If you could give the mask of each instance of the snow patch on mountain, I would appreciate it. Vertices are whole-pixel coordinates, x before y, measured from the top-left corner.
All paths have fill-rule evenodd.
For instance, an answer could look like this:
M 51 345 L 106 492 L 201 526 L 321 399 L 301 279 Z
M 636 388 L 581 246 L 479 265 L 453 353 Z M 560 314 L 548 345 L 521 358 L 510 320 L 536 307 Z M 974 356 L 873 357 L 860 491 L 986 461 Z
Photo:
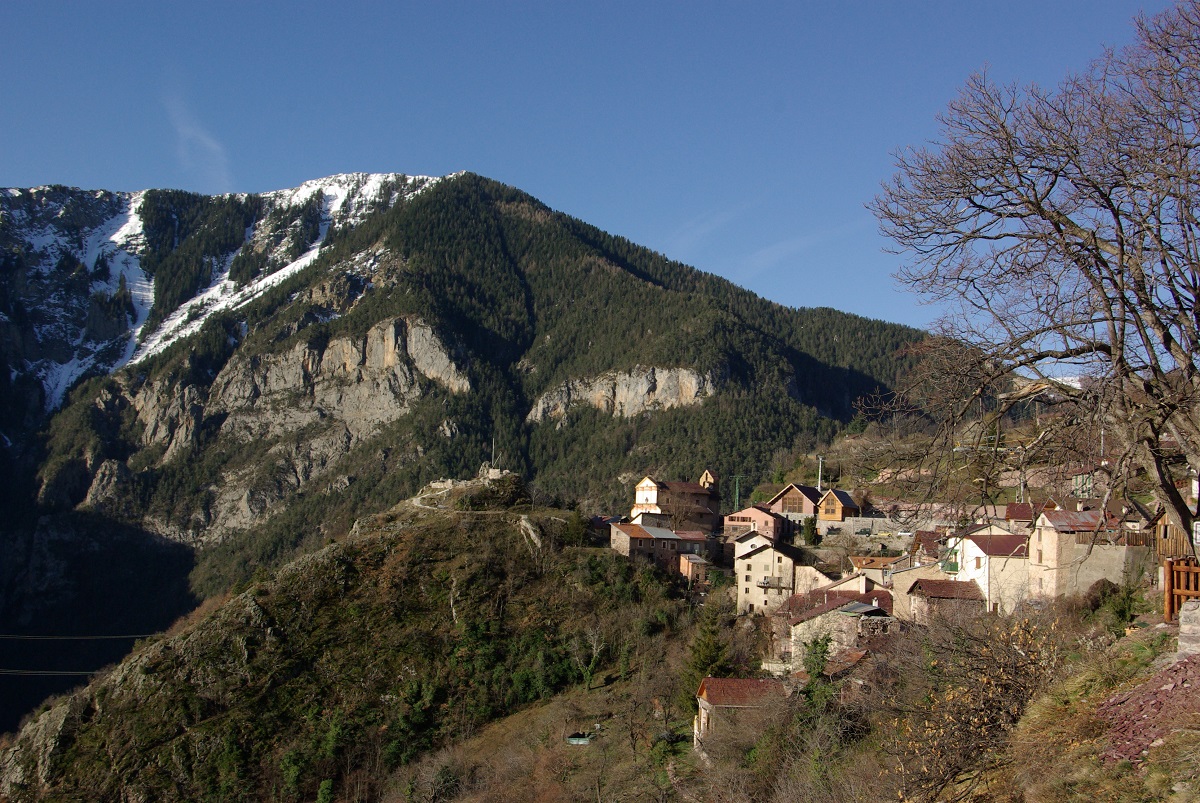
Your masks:
M 318 192 L 322 193 L 322 217 L 317 240 L 307 252 L 278 270 L 240 288 L 228 276 L 236 252 L 227 258 L 220 271 L 215 271 L 211 284 L 194 298 L 184 303 L 153 332 L 143 339 L 141 345 L 127 362 L 135 364 L 161 352 L 179 339 L 195 334 L 213 314 L 242 307 L 310 265 L 319 257 L 332 224 L 353 225 L 364 219 L 380 199 L 381 191 L 388 186 L 394 187 L 387 200 L 389 206 L 403 194 L 411 197 L 427 190 L 444 179 L 439 177 L 411 176 L 396 173 L 386 174 L 349 173 L 309 181 L 296 188 L 263 193 L 262 197 L 271 206 L 288 208 L 304 204 Z
M 26 359 L 17 371 L 39 378 L 47 412 L 60 406 L 69 387 L 87 373 L 106 372 L 140 361 L 197 332 L 211 315 L 245 305 L 308 266 L 319 257 L 331 226 L 354 226 L 374 212 L 422 192 L 459 173 L 444 177 L 411 176 L 398 173 L 345 173 L 306 182 L 295 188 L 262 193 L 265 209 L 294 209 L 321 192 L 321 219 L 318 236 L 304 254 L 241 288 L 228 277 L 238 249 L 213 265 L 210 285 L 173 312 L 152 332 L 144 329 L 154 302 L 154 283 L 143 269 L 140 257 L 145 253 L 146 239 L 140 208 L 146 192 L 124 193 L 79 190 L 55 186 L 28 189 L 0 188 L 0 224 L 21 244 L 32 338 L 26 338 Z M 114 336 L 89 329 L 89 298 L 112 301 L 125 287 L 133 304 L 126 334 Z M 255 227 L 248 228 L 243 247 L 254 241 Z M 82 213 L 89 222 L 81 229 L 78 222 Z
M 16 230 L 24 227 L 21 237 L 36 260 L 31 271 L 46 277 L 64 256 L 72 256 L 93 273 L 89 286 L 89 293 L 113 297 L 124 284 L 131 295 L 134 311 L 123 351 L 114 361 L 105 346 L 88 338 L 86 329 L 81 327 L 70 302 L 60 291 L 50 294 L 40 312 L 44 321 L 34 329 L 39 344 L 55 343 L 69 347 L 69 354 L 55 354 L 25 361 L 25 369 L 39 378 L 44 390 L 44 405 L 47 412 L 59 406 L 66 392 L 79 377 L 97 368 L 108 370 L 126 361 L 133 354 L 136 334 L 146 319 L 153 301 L 153 285 L 142 269 L 138 255 L 144 245 L 142 222 L 137 211 L 144 193 L 113 193 L 118 203 L 118 212 L 87 230 L 77 239 L 57 224 L 64 211 L 48 203 L 46 214 L 33 221 L 24 210 L 16 209 L 7 212 Z M 98 277 L 94 270 L 103 261 L 108 267 L 107 278 Z M 10 198 L 20 197 L 20 190 L 7 189 L 4 194 Z

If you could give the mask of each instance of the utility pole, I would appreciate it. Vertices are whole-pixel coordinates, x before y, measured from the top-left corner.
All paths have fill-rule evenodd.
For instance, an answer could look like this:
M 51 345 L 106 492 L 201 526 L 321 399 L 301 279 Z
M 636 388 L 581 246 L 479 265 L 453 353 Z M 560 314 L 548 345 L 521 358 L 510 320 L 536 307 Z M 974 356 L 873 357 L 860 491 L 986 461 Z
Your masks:
M 819 466 L 818 471 L 817 490 L 820 491 L 821 490 L 823 469 L 823 456 L 818 456 L 818 460 Z
M 740 480 L 747 477 L 745 475 L 734 475 L 731 477 L 735 483 L 735 501 L 734 512 L 740 510 Z

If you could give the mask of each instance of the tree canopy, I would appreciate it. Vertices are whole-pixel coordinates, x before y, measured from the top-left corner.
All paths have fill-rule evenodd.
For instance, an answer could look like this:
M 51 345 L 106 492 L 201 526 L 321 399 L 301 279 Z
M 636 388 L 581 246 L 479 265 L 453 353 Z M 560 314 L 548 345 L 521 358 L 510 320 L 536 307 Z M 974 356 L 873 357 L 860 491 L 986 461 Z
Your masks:
M 897 154 L 898 171 L 871 205 L 883 231 L 909 259 L 897 275 L 903 284 L 950 309 L 938 325 L 939 342 L 955 350 L 953 364 L 941 363 L 957 377 L 923 377 L 953 394 L 939 412 L 945 432 L 956 431 L 985 399 L 996 416 L 1013 410 L 1036 396 L 1067 411 L 1042 427 L 1042 442 L 1054 442 L 1061 426 L 1078 445 L 1077 457 L 1109 475 L 1111 492 L 1122 491 L 1134 477 L 1144 478 L 1172 520 L 1187 531 L 1196 517 L 1176 485 L 1191 467 L 1200 466 L 1200 325 L 1196 305 L 1200 290 L 1200 238 L 1196 219 L 1200 194 L 1200 3 L 1190 0 L 1157 16 L 1137 20 L 1137 42 L 1122 51 L 1111 50 L 1054 89 L 996 85 L 985 73 L 971 77 L 941 118 L 941 142 Z M 1090 427 L 1091 437 L 1078 444 L 1081 421 Z M 1101 430 L 1108 435 L 1103 455 L 1098 450 Z

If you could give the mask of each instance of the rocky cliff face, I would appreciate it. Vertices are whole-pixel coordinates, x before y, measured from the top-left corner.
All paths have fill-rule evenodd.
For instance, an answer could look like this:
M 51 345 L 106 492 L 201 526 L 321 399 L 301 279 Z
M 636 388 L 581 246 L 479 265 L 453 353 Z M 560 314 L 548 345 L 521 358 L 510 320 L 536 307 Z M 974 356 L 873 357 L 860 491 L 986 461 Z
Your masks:
M 394 317 L 378 322 L 362 336 L 337 337 L 325 343 L 302 342 L 283 352 L 233 357 L 208 386 L 188 385 L 181 388 L 166 377 L 145 382 L 129 399 L 141 431 L 141 446 L 160 451 L 159 465 L 185 459 L 199 446 L 202 432 L 218 444 L 269 444 L 264 460 L 228 471 L 213 492 L 210 506 L 186 524 L 168 525 L 161 521 L 146 522 L 156 532 L 193 543 L 220 540 L 227 532 L 245 529 L 270 513 L 276 504 L 320 478 L 358 444 L 376 435 L 382 427 L 403 417 L 432 381 L 454 394 L 468 394 L 472 387 L 465 371 L 427 322 L 415 317 Z M 112 510 L 132 474 L 122 461 L 108 460 L 85 465 L 92 479 L 83 506 L 97 511 Z
M 286 353 L 233 359 L 213 381 L 206 412 L 225 416 L 221 431 L 240 440 L 274 437 L 320 421 L 332 420 L 344 425 L 352 438 L 361 439 L 405 413 L 410 402 L 420 395 L 420 375 L 456 393 L 469 393 L 471 383 L 426 322 L 415 318 L 392 318 L 379 322 L 362 337 L 335 338 L 323 347 L 309 343 L 299 344 Z
M 714 392 L 713 379 L 688 368 L 668 368 L 639 366 L 628 372 L 609 372 L 593 377 L 568 380 L 537 399 L 526 419 L 531 423 L 561 419 L 573 405 L 589 405 L 615 417 L 630 418 L 649 411 L 695 405 Z

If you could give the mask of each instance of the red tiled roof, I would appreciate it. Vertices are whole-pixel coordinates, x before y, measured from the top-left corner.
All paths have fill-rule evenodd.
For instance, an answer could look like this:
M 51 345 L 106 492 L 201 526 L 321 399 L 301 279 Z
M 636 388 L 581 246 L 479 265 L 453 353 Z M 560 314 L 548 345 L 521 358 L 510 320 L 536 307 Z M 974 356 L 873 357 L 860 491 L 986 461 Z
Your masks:
M 983 601 L 983 596 L 975 581 L 962 582 L 950 580 L 941 580 L 924 578 L 914 582 L 907 592 L 911 595 L 919 595 L 934 599 L 954 599 L 974 601 Z
M 703 542 L 707 541 L 707 536 L 701 531 L 676 531 L 676 535 L 682 540 Z
M 652 535 L 643 526 L 636 524 L 614 524 L 611 525 L 628 536 L 634 538 L 652 538 Z
M 941 533 L 934 530 L 919 530 L 915 532 L 910 552 L 915 554 L 919 549 L 932 556 L 936 557 L 939 553 L 940 545 Z
M 1058 506 L 1053 500 L 1048 499 L 1042 502 L 1022 503 L 1009 503 L 1006 507 L 1005 519 L 1011 521 L 1031 521 L 1044 511 L 1055 510 Z
M 1031 521 L 1033 518 L 1032 505 L 1029 503 L 1011 503 L 1006 505 L 1005 520 Z
M 856 649 L 852 650 L 846 650 L 828 659 L 822 673 L 825 677 L 835 678 L 853 668 L 868 655 L 868 651 L 864 649 Z M 796 681 L 806 684 L 809 680 L 808 672 L 802 669 L 792 673 L 791 678 Z
M 977 545 L 986 555 L 996 557 L 1028 557 L 1028 540 L 1026 536 L 1016 535 L 991 535 L 978 533 L 968 536 L 968 539 Z
M 713 706 L 734 707 L 764 707 L 771 704 L 775 698 L 784 696 L 786 691 L 782 682 L 776 679 L 743 679 L 706 677 L 702 681 L 696 695 Z
M 818 589 L 804 594 L 793 595 L 780 607 L 776 614 L 786 616 L 790 625 L 810 620 L 854 602 L 876 605 L 890 615 L 893 609 L 893 602 L 891 592 L 881 589 L 864 592 L 858 592 L 845 590 L 825 591 Z

